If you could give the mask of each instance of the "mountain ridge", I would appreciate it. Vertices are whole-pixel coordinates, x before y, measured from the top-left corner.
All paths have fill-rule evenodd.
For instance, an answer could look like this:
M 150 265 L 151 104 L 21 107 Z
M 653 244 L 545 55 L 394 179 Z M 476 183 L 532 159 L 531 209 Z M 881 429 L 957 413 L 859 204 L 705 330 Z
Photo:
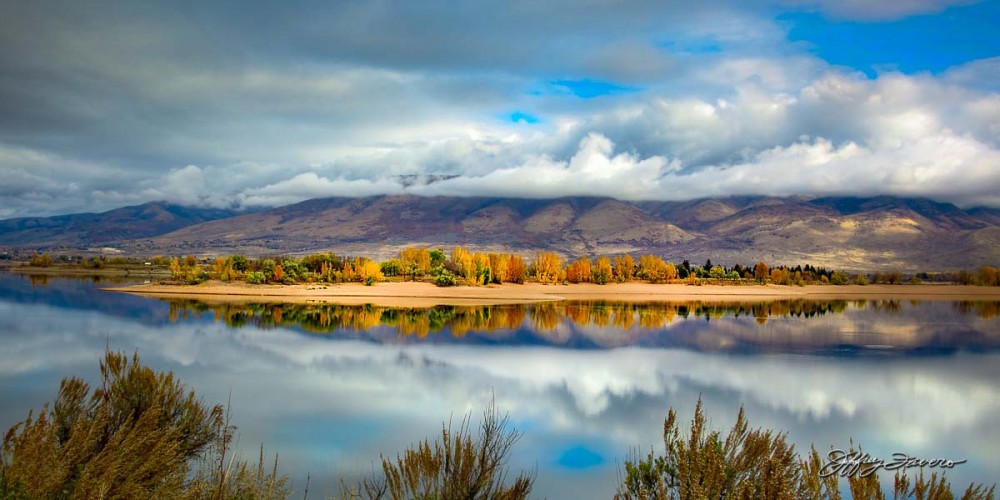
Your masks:
M 322 251 L 387 258 L 408 244 L 447 248 L 458 245 L 489 251 L 508 251 L 529 254 L 537 250 L 555 251 L 565 256 L 655 253 L 674 260 L 744 263 L 759 261 L 784 264 L 808 263 L 849 270 L 950 270 L 1000 262 L 1000 210 L 983 207 L 967 209 L 923 198 L 873 197 L 785 197 L 749 196 L 678 201 L 625 201 L 607 197 L 566 197 L 546 199 L 396 195 L 383 195 L 357 198 L 338 197 L 313 199 L 290 205 L 248 212 L 186 207 L 158 202 L 101 213 L 0 221 L 0 245 L 28 249 L 82 248 L 111 245 L 136 254 L 298 254 Z M 63 231 L 56 239 L 50 234 L 60 227 Z

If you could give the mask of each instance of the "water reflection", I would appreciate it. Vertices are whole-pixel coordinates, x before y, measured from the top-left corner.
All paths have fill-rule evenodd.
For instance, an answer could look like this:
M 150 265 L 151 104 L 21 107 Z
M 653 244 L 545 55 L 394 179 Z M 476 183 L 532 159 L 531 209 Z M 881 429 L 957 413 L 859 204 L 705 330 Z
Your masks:
M 171 303 L 96 290 L 92 283 L 52 279 L 44 286 L 0 273 L 0 406 L 0 429 L 4 430 L 56 395 L 60 377 L 76 375 L 93 382 L 99 377 L 97 362 L 105 348 L 139 352 L 152 368 L 171 371 L 210 403 L 231 400 L 244 458 L 254 458 L 259 442 L 278 452 L 300 498 L 309 473 L 311 499 L 338 492 L 339 480 L 368 472 L 381 453 L 391 454 L 440 431 L 441 421 L 480 411 L 493 397 L 525 434 L 510 462 L 513 469 L 539 469 L 537 496 L 553 498 L 609 498 L 615 489 L 616 467 L 631 448 L 660 449 L 664 413 L 672 405 L 686 420 L 700 395 L 716 429 L 730 425 L 743 404 L 753 425 L 787 431 L 797 449 L 846 447 L 853 437 L 875 456 L 889 458 L 895 452 L 969 460 L 948 473 L 954 484 L 997 480 L 1000 443 L 1000 350 L 996 349 L 1000 326 L 996 302 L 814 301 L 643 304 L 583 303 L 419 309 L 314 305 L 221 305 L 190 302 Z
M 739 352 L 788 352 L 817 354 L 939 352 L 994 350 L 1000 347 L 1000 333 L 992 319 L 997 317 L 1000 302 L 930 302 L 887 300 L 791 300 L 724 302 L 554 302 L 534 304 L 419 308 L 317 304 L 258 304 L 208 303 L 190 300 L 169 302 L 169 322 L 177 322 L 211 319 L 233 328 L 297 328 L 306 333 L 346 337 L 356 336 L 383 343 L 446 343 L 550 345 L 577 348 L 614 348 L 634 345 L 648 347 L 681 347 L 704 351 Z

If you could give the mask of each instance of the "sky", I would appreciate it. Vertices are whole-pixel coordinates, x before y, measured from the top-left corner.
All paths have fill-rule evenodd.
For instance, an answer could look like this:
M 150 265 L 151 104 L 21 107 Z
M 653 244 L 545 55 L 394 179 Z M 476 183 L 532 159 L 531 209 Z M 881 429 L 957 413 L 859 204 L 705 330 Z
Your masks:
M 0 2 L 0 218 L 98 211 L 159 200 L 195 206 L 254 207 L 283 205 L 317 197 L 392 194 L 531 197 L 594 195 L 630 200 L 675 200 L 734 195 L 886 195 L 927 197 L 965 207 L 1000 205 L 1000 1 L 934 0 L 777 0 L 773 2 L 644 0 L 487 0 L 460 2 L 362 0 L 292 2 L 128 2 L 35 0 Z

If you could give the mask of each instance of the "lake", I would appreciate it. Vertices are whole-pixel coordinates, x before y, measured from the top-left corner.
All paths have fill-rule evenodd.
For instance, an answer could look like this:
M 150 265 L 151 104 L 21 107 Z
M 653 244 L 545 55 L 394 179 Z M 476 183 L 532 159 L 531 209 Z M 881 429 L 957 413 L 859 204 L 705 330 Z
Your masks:
M 1000 302 L 818 301 L 635 303 L 604 302 L 412 309 L 359 306 L 257 304 L 229 305 L 150 299 L 102 291 L 94 281 L 0 275 L 0 427 L 3 431 L 56 396 L 60 379 L 74 374 L 95 381 L 104 348 L 139 352 L 145 363 L 158 370 L 171 370 L 209 403 L 230 401 L 245 458 L 255 460 L 259 443 L 280 454 L 279 468 L 291 478 L 297 496 L 302 494 L 308 473 L 310 498 L 336 492 L 341 477 L 351 480 L 371 471 L 381 452 L 393 456 L 418 440 L 439 435 L 443 420 L 458 423 L 470 412 L 476 421 L 492 399 L 523 434 L 510 461 L 511 469 L 538 469 L 534 496 L 554 498 L 609 498 L 615 490 L 617 470 L 632 449 L 662 451 L 662 421 L 669 407 L 677 408 L 685 429 L 700 395 L 714 428 L 729 430 L 742 404 L 752 425 L 787 431 L 797 450 L 847 448 L 852 438 L 874 457 L 889 459 L 898 451 L 918 458 L 967 460 L 947 473 L 954 485 L 998 480 L 1000 464 Z

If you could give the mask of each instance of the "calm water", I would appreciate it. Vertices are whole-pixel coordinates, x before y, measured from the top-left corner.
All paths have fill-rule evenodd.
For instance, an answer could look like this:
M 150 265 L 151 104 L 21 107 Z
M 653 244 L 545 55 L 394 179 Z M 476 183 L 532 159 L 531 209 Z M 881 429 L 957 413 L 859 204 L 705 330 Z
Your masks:
M 370 471 L 380 453 L 394 454 L 419 439 L 439 433 L 442 421 L 480 413 L 492 397 L 524 434 L 511 461 L 513 469 L 537 468 L 536 494 L 552 498 L 608 498 L 615 488 L 617 466 L 633 447 L 661 450 L 662 419 L 670 405 L 687 421 L 700 394 L 714 426 L 728 429 L 743 404 L 753 425 L 786 430 L 798 449 L 847 447 L 851 437 L 874 456 L 889 459 L 895 451 L 919 457 L 969 460 L 948 473 L 954 484 L 999 480 L 1000 460 L 1000 303 L 878 301 L 695 303 L 579 303 L 492 307 L 441 307 L 430 310 L 266 304 L 216 307 L 195 302 L 167 302 L 99 291 L 93 282 L 61 279 L 35 280 L 0 272 L 0 427 L 4 430 L 55 396 L 60 378 L 73 374 L 96 380 L 99 361 L 106 344 L 117 350 L 138 350 L 145 362 L 158 370 L 172 370 L 209 402 L 225 402 L 231 393 L 233 415 L 247 459 L 253 458 L 260 443 L 281 454 L 280 464 L 300 495 L 310 473 L 310 499 L 334 491 L 339 477 L 352 478 Z

